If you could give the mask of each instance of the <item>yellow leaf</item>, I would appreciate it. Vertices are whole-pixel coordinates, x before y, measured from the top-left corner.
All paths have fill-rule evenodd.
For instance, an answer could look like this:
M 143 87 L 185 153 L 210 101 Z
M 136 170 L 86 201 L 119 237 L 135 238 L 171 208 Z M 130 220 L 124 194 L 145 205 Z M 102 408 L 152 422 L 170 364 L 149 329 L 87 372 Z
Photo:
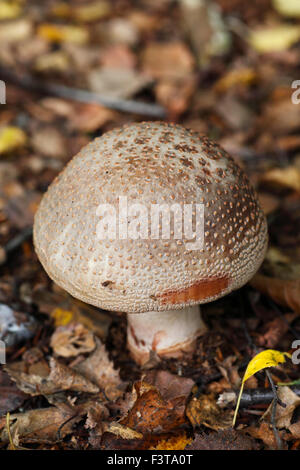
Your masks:
M 300 17 L 300 4 L 299 0 L 273 0 L 273 7 L 281 14 L 288 17 Z
M 227 73 L 219 80 L 216 82 L 215 87 L 216 91 L 220 92 L 224 92 L 233 87 L 240 84 L 249 85 L 254 82 L 258 78 L 254 70 L 248 67 L 245 67 L 240 69 L 232 70 Z
M 21 147 L 26 144 L 27 139 L 26 135 L 23 130 L 19 128 L 11 126 L 4 127 L 0 131 L 0 154 L 7 153 L 17 149 L 17 148 Z
M 66 3 L 62 2 L 57 4 L 53 6 L 52 13 L 57 17 L 67 19 L 73 19 L 82 22 L 97 21 L 108 15 L 111 11 L 111 7 L 109 3 L 105 1 L 96 1 L 85 5 L 70 5 Z
M 298 25 L 286 24 L 280 24 L 280 25 L 269 28 L 264 27 L 256 30 L 254 30 L 250 33 L 249 40 L 250 45 L 256 50 L 261 53 L 275 52 L 285 50 L 287 49 L 300 39 L 300 28 Z
M 16 2 L 6 1 L 8 0 L 4 0 L 0 1 L 0 20 L 6 20 L 13 19 L 19 16 L 20 15 L 22 10 L 20 5 Z
M 88 42 L 89 38 L 88 30 L 80 26 L 68 25 L 54 24 L 50 24 L 46 23 L 40 25 L 37 30 L 37 34 L 44 39 L 51 42 L 59 42 L 57 43 L 66 42 L 80 44 L 84 44 Z
M 286 361 L 286 356 L 291 357 L 289 353 L 276 351 L 277 350 L 268 349 L 257 354 L 249 363 L 246 370 L 242 383 L 244 383 L 246 380 L 259 371 L 266 368 L 271 367 L 277 366 L 277 365 Z
M 73 319 L 74 315 L 72 311 L 65 310 L 60 308 L 55 308 L 51 313 L 51 317 L 54 319 L 55 327 L 64 326 L 70 323 Z
M 88 21 L 95 21 L 100 19 L 110 13 L 110 8 L 111 10 L 110 4 L 106 2 L 98 2 L 100 1 L 92 3 L 85 5 L 80 5 L 75 9 L 74 14 L 75 18 L 78 20 L 83 22 Z
M 232 426 L 235 426 L 236 419 L 239 407 L 240 401 L 244 386 L 245 381 L 259 371 L 266 368 L 278 366 L 278 364 L 286 362 L 286 357 L 292 358 L 290 354 L 285 352 L 280 352 L 276 350 L 269 349 L 259 353 L 255 356 L 252 359 L 249 363 L 245 372 L 239 394 L 235 411 Z

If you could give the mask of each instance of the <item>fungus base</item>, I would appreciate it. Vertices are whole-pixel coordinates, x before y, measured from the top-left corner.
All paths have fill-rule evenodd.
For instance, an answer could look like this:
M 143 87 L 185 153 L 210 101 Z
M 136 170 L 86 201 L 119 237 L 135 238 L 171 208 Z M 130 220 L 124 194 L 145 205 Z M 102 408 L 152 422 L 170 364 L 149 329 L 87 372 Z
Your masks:
M 141 365 L 147 362 L 150 356 L 150 351 L 155 351 L 159 356 L 170 357 L 179 357 L 185 352 L 193 350 L 195 346 L 196 338 L 201 335 L 206 331 L 206 327 L 201 317 L 200 309 L 199 305 L 179 310 L 171 310 L 163 312 L 150 312 L 138 314 L 127 314 L 128 327 L 127 330 L 127 339 L 128 347 L 135 361 Z

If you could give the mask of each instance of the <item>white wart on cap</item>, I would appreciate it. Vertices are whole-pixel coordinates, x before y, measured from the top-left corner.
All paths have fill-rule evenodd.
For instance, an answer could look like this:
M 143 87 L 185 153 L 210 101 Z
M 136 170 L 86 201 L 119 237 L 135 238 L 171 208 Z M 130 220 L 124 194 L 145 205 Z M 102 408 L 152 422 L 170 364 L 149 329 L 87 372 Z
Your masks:
M 254 274 L 263 260 L 267 243 L 267 230 L 266 221 L 255 194 L 244 172 L 222 148 L 207 138 L 177 125 L 155 122 L 133 124 L 108 132 L 85 147 L 69 163 L 53 182 L 44 196 L 35 217 L 34 230 L 34 244 L 39 258 L 50 277 L 73 296 L 103 309 L 143 315 L 129 315 L 128 343 L 135 358 L 144 363 L 152 349 L 159 353 L 176 355 L 191 345 L 204 328 L 198 307 L 180 310 L 216 299 L 245 284 Z M 149 237 L 142 239 L 125 238 L 99 239 L 97 228 L 99 221 L 99 205 L 109 204 L 118 211 L 121 196 L 126 196 L 128 206 L 138 203 L 146 207 L 151 215 L 151 205 L 204 204 L 204 245 L 202 250 L 188 250 L 185 237 L 164 239 L 152 239 L 149 227 Z

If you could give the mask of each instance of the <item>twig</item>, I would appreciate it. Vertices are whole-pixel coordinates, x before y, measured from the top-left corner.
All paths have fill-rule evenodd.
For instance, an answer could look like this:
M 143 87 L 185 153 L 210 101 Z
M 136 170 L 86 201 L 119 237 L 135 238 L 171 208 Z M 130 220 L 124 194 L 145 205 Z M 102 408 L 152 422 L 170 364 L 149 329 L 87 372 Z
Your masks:
M 108 108 L 123 112 L 138 114 L 155 118 L 162 118 L 166 117 L 166 110 L 160 105 L 131 100 L 111 98 L 86 90 L 74 88 L 63 85 L 50 83 L 41 81 L 28 74 L 23 74 L 19 76 L 12 72 L 4 68 L 0 67 L 0 76 L 2 79 L 27 90 L 44 94 L 56 96 L 64 99 L 76 101 L 84 103 L 100 104 Z
M 260 404 L 270 404 L 274 397 L 274 393 L 272 389 L 259 388 L 257 389 L 251 389 L 243 391 L 240 402 L 240 408 L 244 408 L 254 406 Z M 217 403 L 219 406 L 223 408 L 227 406 L 235 406 L 237 399 L 239 393 L 235 390 L 230 390 L 232 391 L 227 391 L 220 394 Z M 300 386 L 290 386 L 291 390 L 298 396 L 300 396 Z

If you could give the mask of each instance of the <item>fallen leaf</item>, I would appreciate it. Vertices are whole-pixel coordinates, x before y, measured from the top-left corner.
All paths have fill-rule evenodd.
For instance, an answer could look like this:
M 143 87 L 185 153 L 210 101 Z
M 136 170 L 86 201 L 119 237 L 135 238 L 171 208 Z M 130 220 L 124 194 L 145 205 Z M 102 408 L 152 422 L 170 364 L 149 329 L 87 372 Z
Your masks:
M 173 42 L 169 43 L 151 43 L 147 45 L 142 54 L 142 68 L 145 73 L 156 79 L 179 79 L 191 74 L 194 70 L 195 61 L 191 53 L 184 43 L 178 42 Z
M 117 116 L 117 113 L 103 106 L 96 104 L 77 104 L 70 118 L 70 127 L 73 131 L 73 129 L 85 132 L 92 132 L 100 128 L 107 123 L 115 120 Z
M 215 83 L 214 88 L 218 93 L 223 93 L 231 88 L 239 85 L 243 85 L 248 86 L 252 84 L 257 81 L 257 74 L 253 68 L 247 67 L 243 67 L 231 70 L 230 70 L 224 75 Z
M 57 307 L 51 313 L 51 317 L 53 318 L 55 327 L 65 326 L 69 324 L 70 322 L 74 320 L 74 315 L 72 311 L 62 309 Z
M 104 1 L 95 1 L 87 4 L 77 5 L 70 5 L 66 2 L 62 2 L 53 5 L 52 12 L 53 15 L 64 19 L 74 19 L 78 21 L 83 22 L 97 21 L 105 17 L 110 13 L 111 9 L 109 2 Z
M 121 395 L 123 383 L 119 376 L 119 372 L 114 367 L 113 363 L 109 360 L 105 345 L 101 343 L 99 339 L 95 337 L 96 345 L 96 349 L 89 357 L 73 368 L 100 388 L 104 390 L 106 395 L 110 397 L 111 400 L 115 399 Z
M 285 386 L 280 386 L 277 391 L 278 397 L 286 406 L 285 408 L 280 406 L 276 406 L 276 424 L 279 429 L 285 428 L 289 430 L 293 436 L 294 439 L 300 439 L 300 419 L 293 423 L 293 418 L 295 410 L 299 409 L 300 403 L 300 397 L 295 394 L 289 387 Z
M 114 434 L 119 437 L 123 439 L 141 439 L 143 438 L 143 434 L 132 429 L 117 422 L 110 422 L 112 423 L 107 423 L 104 428 L 104 432 L 108 432 Z
M 53 349 L 54 353 L 58 356 L 64 357 L 66 358 L 73 357 L 93 351 L 95 349 L 96 345 L 94 338 L 93 332 L 92 332 L 79 323 L 72 322 L 64 326 L 58 327 L 53 334 L 50 341 L 50 344 Z
M 17 43 L 26 39 L 32 36 L 33 31 L 33 27 L 32 23 L 28 18 L 24 17 L 16 20 L 4 23 L 4 22 L 1 23 L 0 34 L 0 41 L 5 44 L 6 43 Z
M 30 374 L 13 369 L 11 365 L 6 366 L 5 370 L 16 383 L 19 389 L 28 394 L 33 396 L 44 395 L 50 395 L 60 391 L 69 390 L 80 392 L 93 393 L 99 393 L 99 388 L 87 378 L 69 367 L 60 363 L 53 358 L 50 358 L 50 373 L 46 378 L 44 375 Z
M 34 130 L 32 134 L 31 140 L 31 144 L 34 150 L 39 154 L 52 158 L 64 159 L 67 155 L 66 150 L 66 139 L 61 131 L 52 126 L 44 126 Z
M 13 19 L 17 17 L 21 14 L 22 10 L 22 7 L 19 2 L 15 1 L 12 1 L 2 0 L 0 4 L 0 20 L 9 20 Z
M 189 104 L 190 100 L 194 93 L 196 88 L 196 81 L 194 77 L 188 76 L 183 79 L 179 80 L 174 80 L 163 79 L 159 81 L 155 87 L 155 94 L 158 102 L 168 110 L 170 115 L 170 118 L 176 120 L 177 117 L 184 112 L 185 112 Z
M 279 342 L 289 329 L 289 324 L 285 319 L 278 317 L 273 320 L 269 322 L 264 325 L 264 332 L 258 335 L 256 339 L 257 345 L 264 348 L 272 348 L 276 347 Z
M 60 43 L 67 42 L 79 44 L 86 44 L 89 40 L 89 33 L 87 29 L 81 26 L 68 25 L 64 24 L 55 24 L 46 23 L 38 25 L 37 32 L 38 36 L 50 42 L 55 42 Z
M 289 17 L 296 18 L 300 17 L 300 5 L 298 0 L 272 0 L 273 7 L 278 11 L 281 15 Z
M 133 69 L 125 68 L 102 67 L 92 70 L 88 75 L 88 80 L 91 90 L 109 98 L 129 98 L 149 85 L 152 82 L 149 78 Z
M 216 430 L 223 430 L 231 427 L 232 417 L 232 411 L 228 410 L 224 411 L 217 405 L 216 400 L 214 394 L 206 395 L 203 394 L 198 397 L 193 397 L 187 405 L 186 414 L 193 427 L 204 426 Z
M 10 152 L 15 151 L 15 150 L 25 146 L 27 141 L 27 137 L 24 131 L 18 127 L 8 126 L 0 129 L 0 154 L 4 154 Z
M 159 391 L 155 386 L 151 385 L 143 381 L 135 383 L 133 388 L 136 395 L 136 400 L 126 416 L 120 420 L 121 424 L 129 427 L 134 430 L 143 434 L 167 432 L 171 430 L 179 427 L 186 422 L 185 413 L 186 396 L 179 393 L 178 397 L 173 391 L 170 398 L 164 399 Z
M 300 39 L 300 28 L 298 25 L 288 24 L 281 24 L 271 27 L 267 27 L 265 26 L 251 31 L 249 38 L 249 44 L 258 52 L 262 53 L 266 53 L 286 50 L 290 47 Z
M 277 449 L 277 445 L 275 436 L 273 430 L 270 425 L 270 424 L 264 421 L 260 423 L 259 427 L 250 426 L 244 431 L 248 434 L 253 437 L 253 438 L 262 440 L 267 447 L 267 448 L 272 449 L 272 450 Z M 279 432 L 279 436 L 282 438 L 283 435 L 282 432 Z
M 56 51 L 50 53 L 39 56 L 36 60 L 34 65 L 34 69 L 38 72 L 68 72 L 70 68 L 70 61 L 68 55 L 63 51 Z
M 273 186 L 285 187 L 296 191 L 300 193 L 300 169 L 293 165 L 283 168 L 275 168 L 268 171 L 263 174 L 261 181 L 264 184 L 270 184 Z
M 12 435 L 17 430 L 19 438 L 22 442 L 55 442 L 59 439 L 58 432 L 60 429 L 60 437 L 63 438 L 72 432 L 72 429 L 75 422 L 80 420 L 81 416 L 75 416 L 73 420 L 69 421 L 70 415 L 54 407 L 30 410 L 24 413 L 14 414 L 10 415 L 10 428 Z M 8 434 L 5 425 L 6 417 L 0 419 L 0 439 L 3 443 L 7 443 L 9 440 Z
M 300 313 L 300 279 L 290 280 L 268 277 L 259 273 L 254 276 L 250 283 L 253 287 L 264 294 L 270 296 L 273 300 L 281 305 L 287 306 L 297 313 Z
M 271 367 L 275 367 L 282 363 L 285 363 L 287 357 L 292 357 L 289 353 L 279 351 L 271 349 L 267 349 L 255 355 L 249 362 L 244 375 L 240 389 L 232 424 L 233 428 L 235 425 L 236 419 L 243 390 L 245 382 L 251 377 L 259 371 Z

